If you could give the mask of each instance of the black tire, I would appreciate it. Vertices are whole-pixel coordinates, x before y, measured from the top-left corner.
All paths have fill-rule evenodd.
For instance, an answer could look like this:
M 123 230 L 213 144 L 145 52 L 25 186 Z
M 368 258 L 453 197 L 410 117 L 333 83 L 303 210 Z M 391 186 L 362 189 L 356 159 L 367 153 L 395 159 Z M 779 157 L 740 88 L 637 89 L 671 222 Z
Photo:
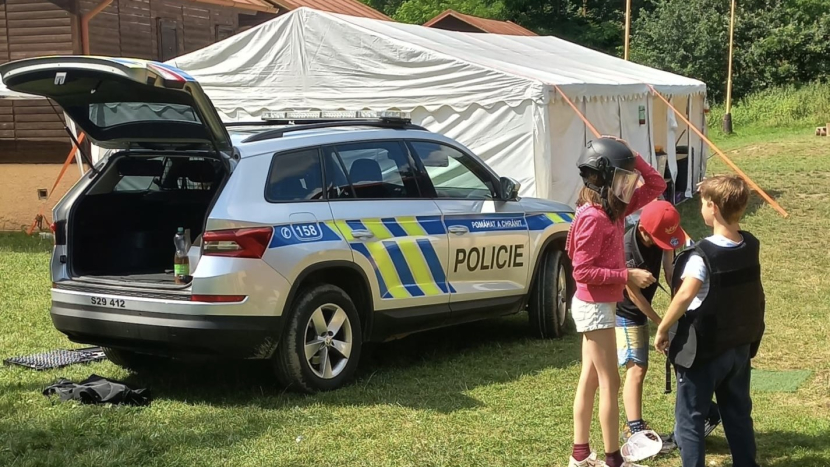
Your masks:
M 549 248 L 544 253 L 537 270 L 533 288 L 530 293 L 528 305 L 529 322 L 534 335 L 546 339 L 562 337 L 567 331 L 570 325 L 570 301 L 574 290 L 573 283 L 570 273 L 570 266 L 565 252 L 559 249 Z
M 285 330 L 272 360 L 272 364 L 278 380 L 285 386 L 290 389 L 308 393 L 337 389 L 345 384 L 352 378 L 358 365 L 362 344 L 361 322 L 355 306 L 348 294 L 338 287 L 331 285 L 319 285 L 304 290 L 298 296 L 292 308 L 286 317 Z M 306 358 L 306 343 L 313 341 L 315 346 L 322 338 L 311 317 L 319 310 L 323 315 L 327 324 L 336 313 L 340 317 L 338 310 L 342 310 L 346 317 L 336 334 L 329 334 L 329 339 L 320 344 L 319 350 L 310 358 Z M 343 343 L 351 339 L 350 352 L 345 361 L 336 343 Z M 326 375 L 325 359 L 327 359 L 331 368 Z
M 125 369 L 132 371 L 140 371 L 146 369 L 153 364 L 154 358 L 151 356 L 122 349 L 117 349 L 105 347 L 102 347 L 102 349 L 108 359 L 113 363 Z

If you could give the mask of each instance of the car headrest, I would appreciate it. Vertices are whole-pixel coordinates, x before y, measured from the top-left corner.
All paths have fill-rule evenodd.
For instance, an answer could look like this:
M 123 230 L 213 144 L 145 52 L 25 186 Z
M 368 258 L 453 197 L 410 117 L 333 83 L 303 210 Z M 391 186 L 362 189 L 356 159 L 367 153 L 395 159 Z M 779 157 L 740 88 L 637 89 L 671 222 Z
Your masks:
M 303 186 L 300 178 L 293 177 L 280 180 L 276 183 L 271 184 L 269 188 L 269 195 L 274 200 L 298 200 L 305 199 L 309 192 L 309 190 Z
M 372 159 L 357 159 L 352 164 L 350 171 L 350 176 L 352 183 L 367 182 L 381 182 L 383 179 L 382 172 L 379 163 Z
M 164 166 L 162 160 L 153 160 L 138 158 L 120 158 L 117 162 L 117 169 L 120 176 L 137 176 L 160 177 L 164 171 Z
M 185 177 L 192 182 L 197 183 L 212 183 L 216 177 L 216 172 L 210 161 L 204 160 L 190 160 L 183 166 L 181 175 Z

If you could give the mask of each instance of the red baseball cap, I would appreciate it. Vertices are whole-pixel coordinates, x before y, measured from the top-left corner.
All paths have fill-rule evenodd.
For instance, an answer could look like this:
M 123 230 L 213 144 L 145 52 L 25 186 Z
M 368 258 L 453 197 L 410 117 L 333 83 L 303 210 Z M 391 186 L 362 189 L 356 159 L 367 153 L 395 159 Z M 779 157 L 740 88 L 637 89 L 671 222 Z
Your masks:
M 666 201 L 658 200 L 650 203 L 644 207 L 641 213 L 639 223 L 654 241 L 656 245 L 665 250 L 673 250 L 682 247 L 688 237 L 680 225 L 680 216 L 678 212 L 672 204 Z

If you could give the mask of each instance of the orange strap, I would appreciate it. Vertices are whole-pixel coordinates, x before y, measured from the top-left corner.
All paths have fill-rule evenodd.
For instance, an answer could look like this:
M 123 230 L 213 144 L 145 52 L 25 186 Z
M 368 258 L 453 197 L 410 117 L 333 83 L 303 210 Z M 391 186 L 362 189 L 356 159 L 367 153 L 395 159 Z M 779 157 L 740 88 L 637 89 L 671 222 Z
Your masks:
M 553 85 L 554 89 L 561 95 L 566 103 L 574 110 L 577 115 L 584 123 L 589 130 L 593 133 L 595 137 L 599 138 L 601 135 L 580 110 L 576 106 L 572 101 L 557 85 Z
M 755 183 L 733 162 L 713 143 L 699 130 L 661 94 L 657 92 L 653 86 L 648 85 L 654 95 L 658 97 L 671 108 L 678 117 L 687 124 L 689 128 L 705 141 L 721 158 L 733 170 L 772 207 L 784 217 L 788 217 L 788 213 L 783 208 Z
M 27 232 L 28 235 L 32 235 L 36 226 L 38 223 L 38 219 L 42 217 L 45 207 L 68 168 L 73 160 L 75 155 L 78 150 L 78 146 L 73 143 L 73 146 L 70 151 L 66 160 L 63 165 L 61 170 L 51 189 L 47 195 L 45 202 L 41 206 L 38 215 L 36 215 L 35 220 L 30 227 Z M 80 133 L 77 139 L 79 144 L 85 139 L 85 133 Z

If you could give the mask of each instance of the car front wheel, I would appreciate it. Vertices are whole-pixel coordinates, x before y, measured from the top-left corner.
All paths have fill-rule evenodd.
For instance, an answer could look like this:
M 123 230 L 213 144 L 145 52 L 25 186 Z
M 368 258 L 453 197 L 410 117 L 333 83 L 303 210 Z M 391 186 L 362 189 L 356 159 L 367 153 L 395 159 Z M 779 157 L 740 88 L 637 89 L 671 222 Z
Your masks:
M 544 252 L 537 270 L 533 288 L 528 303 L 529 320 L 533 334 L 543 338 L 558 338 L 564 335 L 568 327 L 570 306 L 570 298 L 573 292 L 572 282 L 568 273 L 568 261 L 564 251 L 556 249 L 549 249 Z
M 349 295 L 338 287 L 331 285 L 320 285 L 307 289 L 301 293 L 285 323 L 287 327 L 275 354 L 273 362 L 276 374 L 281 383 L 287 387 L 309 393 L 336 389 L 351 379 L 357 367 L 361 351 L 362 335 L 358 313 Z

